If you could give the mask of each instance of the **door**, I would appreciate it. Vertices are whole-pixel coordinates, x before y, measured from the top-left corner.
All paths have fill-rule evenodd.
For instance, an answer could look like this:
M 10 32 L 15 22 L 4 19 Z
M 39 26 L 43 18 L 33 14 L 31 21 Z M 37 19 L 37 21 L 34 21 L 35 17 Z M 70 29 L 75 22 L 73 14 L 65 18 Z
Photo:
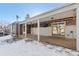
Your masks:
M 52 36 L 53 36 L 56 37 L 54 36 L 59 37 L 64 37 L 65 35 L 65 24 L 63 23 L 54 23 L 56 24 L 52 24 Z
M 52 28 L 53 32 L 52 30 L 53 33 L 51 34 L 56 35 L 58 34 L 58 29 L 57 24 L 53 24 Z
M 65 24 L 63 23 L 59 23 L 58 26 L 58 30 L 59 36 L 65 36 Z

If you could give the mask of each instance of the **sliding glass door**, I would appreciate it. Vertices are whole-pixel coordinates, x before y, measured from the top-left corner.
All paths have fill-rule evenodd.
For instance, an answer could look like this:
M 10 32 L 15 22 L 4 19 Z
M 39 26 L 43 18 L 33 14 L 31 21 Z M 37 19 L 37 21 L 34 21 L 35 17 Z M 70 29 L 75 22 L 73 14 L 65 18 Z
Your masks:
M 61 37 L 65 35 L 65 26 L 64 22 L 62 23 L 56 23 L 52 24 L 52 35 L 55 36 Z
M 58 33 L 60 36 L 64 36 L 65 34 L 65 27 L 64 23 L 59 23 L 58 26 Z
M 58 29 L 57 24 L 55 24 L 52 26 L 52 30 L 53 34 L 58 34 Z

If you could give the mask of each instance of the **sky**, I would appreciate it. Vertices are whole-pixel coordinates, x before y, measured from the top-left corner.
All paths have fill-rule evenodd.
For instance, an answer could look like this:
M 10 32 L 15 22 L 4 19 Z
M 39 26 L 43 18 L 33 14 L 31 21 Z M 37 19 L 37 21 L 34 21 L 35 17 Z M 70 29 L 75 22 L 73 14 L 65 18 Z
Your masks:
M 32 17 L 40 14 L 49 10 L 57 8 L 62 6 L 65 4 L 59 3 L 3 3 L 1 4 L 0 2 L 0 24 L 6 24 L 4 25 L 9 24 L 15 21 L 16 21 L 16 15 L 20 16 L 19 17 L 19 21 L 25 20 L 25 17 L 28 13 L 30 16 L 31 17 Z

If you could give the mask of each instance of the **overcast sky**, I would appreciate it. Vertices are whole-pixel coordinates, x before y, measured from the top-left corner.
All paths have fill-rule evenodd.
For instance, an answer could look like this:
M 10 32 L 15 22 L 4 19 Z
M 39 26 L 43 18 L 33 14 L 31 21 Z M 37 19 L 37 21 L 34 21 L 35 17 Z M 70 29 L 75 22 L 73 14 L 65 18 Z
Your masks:
M 63 6 L 64 4 L 59 3 L 61 4 L 57 3 L 59 4 L 55 3 L 46 3 L 42 4 L 40 3 L 36 4 L 32 3 L 33 4 L 26 4 L 28 3 L 24 4 L 25 3 L 19 4 L 18 3 L 16 4 L 9 3 L 11 4 L 6 3 L 8 4 L 0 4 L 0 23 L 5 24 L 9 24 L 15 21 L 16 21 L 16 15 L 18 15 L 20 17 L 19 20 L 24 20 L 24 19 L 26 15 L 26 14 L 30 14 L 31 18 L 32 17 L 41 13 L 45 12 L 49 10 Z

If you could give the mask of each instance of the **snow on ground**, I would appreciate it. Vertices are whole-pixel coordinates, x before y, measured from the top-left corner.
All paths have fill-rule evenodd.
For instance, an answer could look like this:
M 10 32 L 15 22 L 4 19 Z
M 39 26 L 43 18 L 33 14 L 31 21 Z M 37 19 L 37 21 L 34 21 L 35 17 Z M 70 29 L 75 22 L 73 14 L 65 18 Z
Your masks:
M 13 37 L 10 35 L 6 35 L 8 36 L 4 36 L 0 37 L 0 41 L 5 41 L 3 40 L 11 39 Z
M 0 45 L 0 55 L 4 56 L 2 55 L 9 56 L 74 56 L 79 55 L 79 52 L 65 48 L 53 45 L 48 44 L 44 44 L 40 42 L 36 41 L 32 41 L 26 42 L 24 40 L 21 40 L 14 42 L 10 44 L 9 43 L 3 44 L 5 45 Z

